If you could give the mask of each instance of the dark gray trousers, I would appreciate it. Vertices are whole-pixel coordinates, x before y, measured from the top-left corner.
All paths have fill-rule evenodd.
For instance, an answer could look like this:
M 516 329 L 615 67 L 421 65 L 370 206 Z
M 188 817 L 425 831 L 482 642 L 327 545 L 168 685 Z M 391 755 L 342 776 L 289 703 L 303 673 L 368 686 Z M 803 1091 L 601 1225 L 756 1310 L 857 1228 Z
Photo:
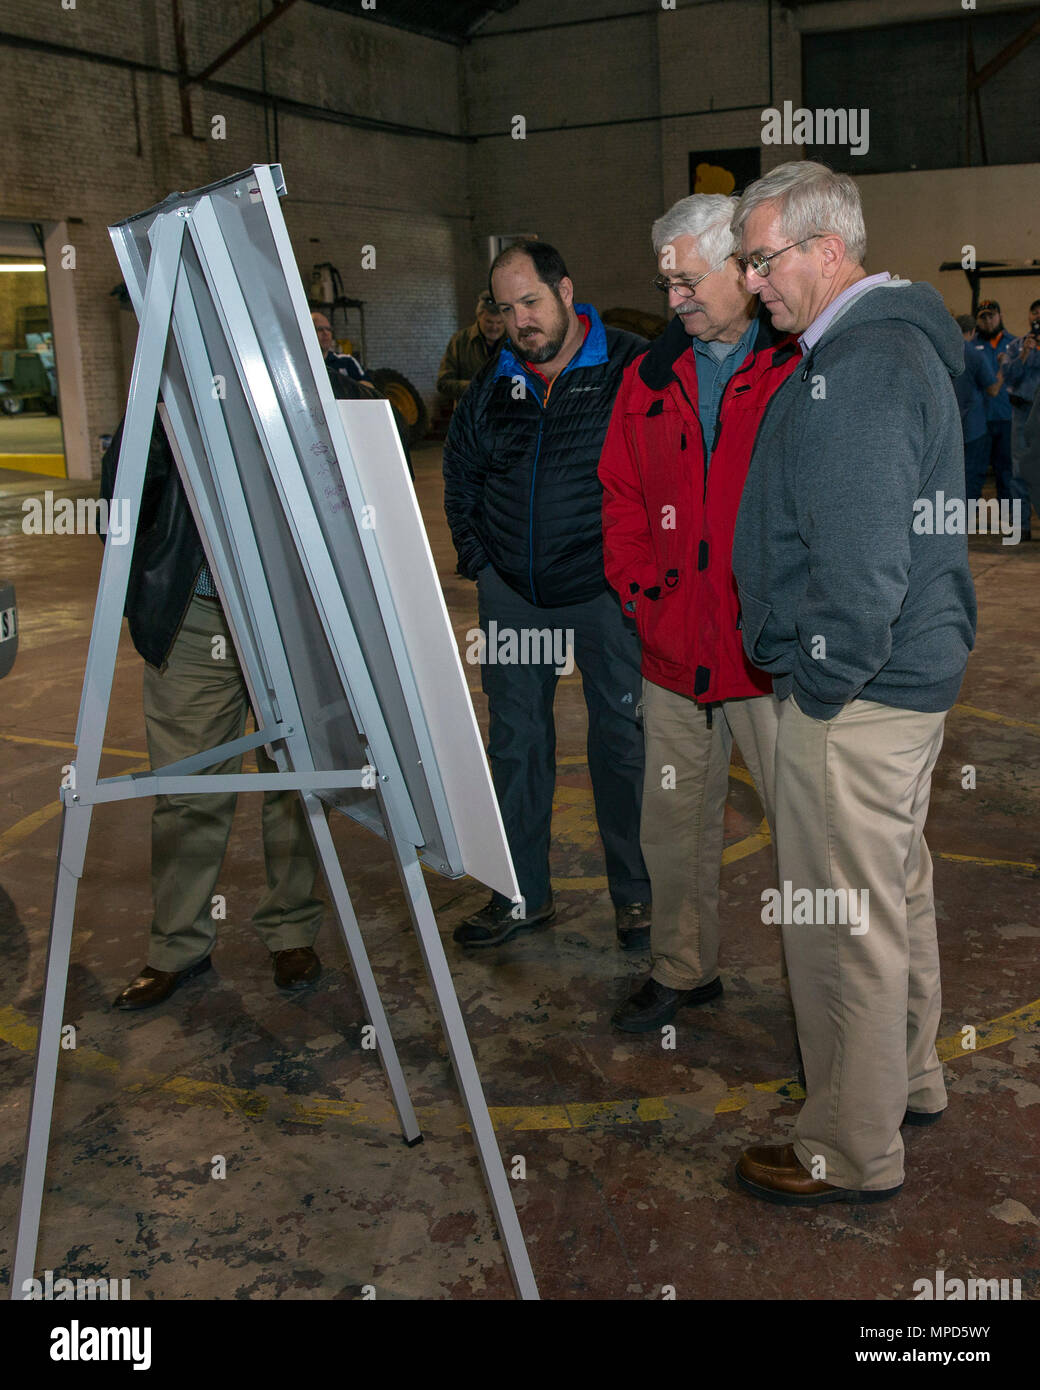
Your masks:
M 650 901 L 649 879 L 639 846 L 644 752 L 642 726 L 637 714 L 641 693 L 640 650 L 634 624 L 624 618 L 617 597 L 609 590 L 587 602 L 555 608 L 535 607 L 511 589 L 490 565 L 478 575 L 479 623 L 485 639 L 481 686 L 488 698 L 490 719 L 488 754 L 510 848 L 528 912 L 543 906 L 550 894 L 549 846 L 556 767 L 553 704 L 565 642 L 561 634 L 573 633 L 573 661 L 581 673 L 588 716 L 587 754 L 598 827 L 604 849 L 609 890 L 615 905 Z

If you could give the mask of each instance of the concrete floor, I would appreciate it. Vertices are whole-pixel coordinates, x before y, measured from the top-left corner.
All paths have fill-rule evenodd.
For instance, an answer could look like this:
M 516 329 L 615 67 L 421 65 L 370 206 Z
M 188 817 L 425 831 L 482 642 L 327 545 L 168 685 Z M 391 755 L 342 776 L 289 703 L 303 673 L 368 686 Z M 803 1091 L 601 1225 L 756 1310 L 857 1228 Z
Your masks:
M 747 1143 L 785 1137 L 798 1108 L 794 1032 L 780 977 L 777 933 L 759 920 L 769 869 L 754 792 L 733 768 L 722 891 L 725 997 L 678 1017 L 676 1047 L 612 1032 L 608 1016 L 649 962 L 617 951 L 591 804 L 579 679 L 564 680 L 557 701 L 560 766 L 554 825 L 554 876 L 561 911 L 554 929 L 469 958 L 450 942 L 451 929 L 487 895 L 475 882 L 427 878 L 505 1159 L 524 1158 L 527 1176 L 511 1185 L 543 1298 L 658 1299 L 669 1284 L 679 1299 L 907 1299 L 921 1276 L 1020 1278 L 1023 1298 L 1038 1298 L 1040 1103 L 1040 651 L 1040 543 L 1017 548 L 983 538 L 971 542 L 980 608 L 979 640 L 934 778 L 930 827 L 944 972 L 942 1039 L 951 1110 L 939 1126 L 907 1133 L 907 1182 L 900 1198 L 876 1207 L 766 1208 L 737 1189 L 732 1166 Z M 318 941 L 325 972 L 310 994 L 286 998 L 273 987 L 268 957 L 248 923 L 263 872 L 257 803 L 243 797 L 219 889 L 230 906 L 211 973 L 148 1014 L 115 1015 L 108 1003 L 142 963 L 149 912 L 148 803 L 98 809 L 78 902 L 66 1020 L 78 1028 L 77 1050 L 63 1053 L 37 1269 L 130 1278 L 133 1298 L 355 1298 L 370 1284 L 381 1299 L 510 1297 L 511 1287 L 409 921 L 386 846 L 339 816 L 333 830 L 427 1142 L 403 1147 L 376 1057 L 361 1047 L 359 1001 L 337 931 L 327 922 Z M 47 485 L 77 496 L 78 485 L 10 475 L 0 479 L 0 576 L 16 580 L 22 632 L 16 669 L 4 680 L 0 830 L 0 1054 L 4 1059 L 0 1163 L 0 1278 L 8 1274 L 55 864 L 59 767 L 69 760 L 102 548 L 93 537 L 24 537 L 20 502 Z M 438 451 L 416 452 L 419 494 L 459 640 L 475 620 L 474 587 L 458 579 L 442 511 Z M 139 659 L 123 634 L 107 741 L 107 770 L 125 772 L 144 763 Z M 467 668 L 480 721 L 486 714 L 476 668 Z M 961 789 L 963 765 L 977 768 L 977 790 Z M 961 1048 L 965 1026 L 977 1028 L 976 1050 Z M 226 1178 L 211 1177 L 216 1155 L 226 1158 Z
M 9 454 L 38 454 L 63 453 L 63 436 L 60 418 L 38 411 L 24 411 L 13 416 L 0 411 L 0 459 Z M 17 467 L 17 463 L 7 464 L 0 462 L 0 466 Z

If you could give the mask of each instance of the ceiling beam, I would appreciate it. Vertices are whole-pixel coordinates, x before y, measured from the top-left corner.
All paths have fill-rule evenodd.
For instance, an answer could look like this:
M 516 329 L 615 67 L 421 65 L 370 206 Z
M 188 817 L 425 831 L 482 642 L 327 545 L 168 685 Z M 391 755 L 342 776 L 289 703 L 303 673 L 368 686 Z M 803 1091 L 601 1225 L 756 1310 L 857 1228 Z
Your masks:
M 282 0 L 270 12 L 247 30 L 232 44 L 217 56 L 214 60 L 198 73 L 182 78 L 182 86 L 187 86 L 207 81 L 212 75 L 298 2 L 298 0 Z
M 1031 25 L 974 74 L 969 85 L 974 90 L 982 86 L 1021 52 L 1036 38 L 1040 36 L 1040 16 Z

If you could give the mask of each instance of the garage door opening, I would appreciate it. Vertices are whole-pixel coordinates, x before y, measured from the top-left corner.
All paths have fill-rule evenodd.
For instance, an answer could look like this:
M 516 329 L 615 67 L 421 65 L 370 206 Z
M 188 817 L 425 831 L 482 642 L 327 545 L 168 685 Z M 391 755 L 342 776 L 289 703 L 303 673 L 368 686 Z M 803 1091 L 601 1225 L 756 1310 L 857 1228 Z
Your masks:
M 49 301 L 42 229 L 32 223 L 0 223 L 0 466 L 60 476 L 66 476 L 64 440 L 60 416 L 53 325 Z

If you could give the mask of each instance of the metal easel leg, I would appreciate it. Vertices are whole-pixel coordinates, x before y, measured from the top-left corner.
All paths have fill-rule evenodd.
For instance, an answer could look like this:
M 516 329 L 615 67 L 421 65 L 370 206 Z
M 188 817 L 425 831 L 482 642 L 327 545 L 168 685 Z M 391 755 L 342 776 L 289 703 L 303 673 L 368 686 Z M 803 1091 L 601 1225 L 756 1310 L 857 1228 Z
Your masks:
M 33 1278 L 42 1205 L 68 972 L 76 894 L 82 873 L 92 813 L 90 806 L 66 806 L 63 811 L 51 930 L 46 967 L 43 1004 L 32 1089 L 24 1163 L 16 1249 L 12 1270 L 10 1298 L 24 1298 L 24 1282 Z
M 320 798 L 313 794 L 301 793 L 321 867 L 326 879 L 355 979 L 362 997 L 366 1015 L 375 1032 L 379 1055 L 406 1144 L 413 1145 L 421 1142 L 422 1136 L 368 957 Z
M 461 1092 L 494 1214 L 504 1245 L 508 1265 L 518 1297 L 527 1301 L 540 1298 L 475 1062 L 418 857 L 411 846 L 403 847 L 390 835 L 390 842 L 405 891 L 444 1031 L 455 1076 Z
M 76 791 L 64 806 L 47 963 L 43 1006 L 30 1108 L 17 1239 L 10 1296 L 21 1298 L 24 1281 L 33 1277 L 44 1186 L 77 888 L 83 869 L 109 705 L 132 553 L 135 542 L 148 452 L 168 334 L 184 226 L 183 219 L 171 215 L 161 223 L 145 291 L 116 485 L 129 506 L 132 526 L 126 547 L 106 545 L 86 664 L 76 734 Z

